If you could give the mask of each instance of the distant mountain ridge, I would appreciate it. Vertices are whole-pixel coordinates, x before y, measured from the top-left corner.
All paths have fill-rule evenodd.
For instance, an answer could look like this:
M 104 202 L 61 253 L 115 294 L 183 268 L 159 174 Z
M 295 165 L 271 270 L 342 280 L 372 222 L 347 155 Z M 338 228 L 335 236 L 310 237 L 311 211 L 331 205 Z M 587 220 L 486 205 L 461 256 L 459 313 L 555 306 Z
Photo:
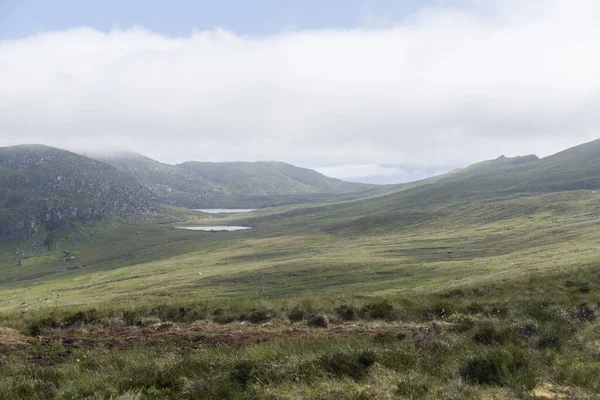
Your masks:
M 431 185 L 427 180 L 413 189 L 402 193 L 405 202 L 422 204 L 458 201 L 470 201 L 517 194 L 549 193 L 572 190 L 593 189 L 600 189 L 600 140 L 596 140 L 560 152 L 542 159 L 534 155 L 510 158 L 502 156 L 494 160 L 486 161 L 433 178 Z
M 458 208 L 467 214 L 471 208 L 478 211 L 478 218 L 495 218 L 499 215 L 512 215 L 521 211 L 517 209 L 498 210 L 493 207 L 486 211 L 486 205 L 499 200 L 516 200 L 520 197 L 545 195 L 562 192 L 585 190 L 598 192 L 600 197 L 600 140 L 595 140 L 540 159 L 533 155 L 509 158 L 503 156 L 420 181 L 396 185 L 382 189 L 371 196 L 342 202 L 286 211 L 276 216 L 292 224 L 296 221 L 306 221 L 331 233 L 344 232 L 361 236 L 372 231 L 394 230 L 399 226 L 416 226 L 430 219 L 444 218 Z M 261 220 L 251 217 L 249 221 L 241 219 L 240 223 L 260 224 Z
M 110 217 L 137 218 L 159 211 L 164 203 L 193 208 L 254 208 L 289 203 L 350 200 L 330 207 L 323 207 L 321 211 L 343 209 L 338 215 L 345 220 L 361 220 L 359 226 L 367 229 L 370 225 L 380 227 L 401 222 L 411 215 L 414 220 L 424 209 L 464 204 L 507 196 L 520 196 L 577 190 L 600 190 L 600 140 L 595 140 L 541 159 L 534 155 L 508 158 L 503 156 L 421 181 L 385 187 L 345 182 L 325 176 L 314 171 L 278 162 L 241 162 L 219 163 L 188 162 L 177 165 L 164 164 L 138 154 L 127 154 L 90 158 L 50 147 L 34 145 L 0 148 L 0 236 L 12 239 L 23 239 L 71 226 L 79 221 L 85 223 Z M 297 210 L 296 214 L 319 211 L 320 207 L 309 211 Z
M 221 162 L 217 163 L 192 161 L 174 165 L 164 164 L 135 153 L 122 153 L 113 155 L 89 156 L 113 166 L 123 173 L 135 179 L 167 204 L 191 208 L 257 208 L 285 204 L 309 202 L 334 199 L 339 195 L 357 192 L 362 192 L 374 189 L 378 185 L 345 182 L 341 180 L 327 177 L 313 170 L 298 167 L 282 162 Z
M 87 223 L 93 221 L 115 216 L 127 219 L 139 218 L 151 213 L 160 211 L 160 204 L 152 193 L 134 180 L 107 164 L 67 151 L 41 145 L 21 145 L 10 147 L 0 148 L 0 236 L 11 239 L 23 239 L 34 237 L 41 231 L 46 233 L 67 228 L 78 222 Z

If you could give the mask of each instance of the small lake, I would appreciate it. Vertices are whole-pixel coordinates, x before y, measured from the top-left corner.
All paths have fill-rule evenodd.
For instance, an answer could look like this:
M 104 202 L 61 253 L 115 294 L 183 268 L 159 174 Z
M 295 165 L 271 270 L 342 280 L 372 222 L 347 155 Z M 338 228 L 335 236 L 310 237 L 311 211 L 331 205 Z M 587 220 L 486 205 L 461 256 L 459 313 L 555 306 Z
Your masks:
M 191 226 L 189 227 L 176 227 L 176 229 L 181 229 L 195 231 L 233 231 L 246 230 L 253 229 L 249 227 L 237 226 Z
M 232 213 L 242 213 L 255 211 L 257 209 L 225 209 L 218 208 L 214 209 L 192 209 L 192 211 L 197 211 L 211 214 Z

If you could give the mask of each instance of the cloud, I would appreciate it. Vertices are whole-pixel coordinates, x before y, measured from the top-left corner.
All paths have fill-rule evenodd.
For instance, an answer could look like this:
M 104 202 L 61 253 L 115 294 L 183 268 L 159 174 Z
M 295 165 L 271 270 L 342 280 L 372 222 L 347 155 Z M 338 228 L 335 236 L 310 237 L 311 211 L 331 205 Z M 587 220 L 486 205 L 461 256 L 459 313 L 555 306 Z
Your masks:
M 353 164 L 343 164 L 339 165 L 329 166 L 316 168 L 317 171 L 323 174 L 352 182 L 374 183 L 381 184 L 389 184 L 400 183 L 424 179 L 433 176 L 447 172 L 453 169 L 451 166 L 442 166 L 430 167 L 403 165 Z
M 429 8 L 379 29 L 296 31 L 265 37 L 240 36 L 224 30 L 198 31 L 186 37 L 168 37 L 140 28 L 103 33 L 87 28 L 42 33 L 27 38 L 0 42 L 0 146 L 33 141 L 68 148 L 129 148 L 169 163 L 190 160 L 282 160 L 313 168 L 361 164 L 367 174 L 371 165 L 409 165 L 434 170 L 442 166 L 460 166 L 502 154 L 536 153 L 542 156 L 599 136 L 600 128 L 600 54 L 598 50 L 600 3 L 594 0 L 537 0 L 529 1 L 465 1 L 460 8 Z

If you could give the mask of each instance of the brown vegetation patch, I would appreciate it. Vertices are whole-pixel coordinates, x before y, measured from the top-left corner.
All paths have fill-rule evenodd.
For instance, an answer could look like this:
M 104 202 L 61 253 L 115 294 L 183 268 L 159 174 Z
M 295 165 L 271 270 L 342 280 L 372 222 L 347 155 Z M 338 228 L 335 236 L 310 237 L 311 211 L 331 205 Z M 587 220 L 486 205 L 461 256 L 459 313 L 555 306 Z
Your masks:
M 0 354 L 7 350 L 13 350 L 23 348 L 27 345 L 30 339 L 19 332 L 13 329 L 4 327 L 0 327 Z
M 555 386 L 549 382 L 541 382 L 533 389 L 531 394 L 534 399 L 543 400 L 552 400 L 565 399 L 569 398 L 568 394 L 562 389 Z
M 282 337 L 337 337 L 374 336 L 381 331 L 400 330 L 400 324 L 339 324 L 316 330 L 304 325 L 284 323 L 275 323 L 253 324 L 245 322 L 226 324 L 218 324 L 213 322 L 203 321 L 189 324 L 183 323 L 158 323 L 147 326 L 134 326 L 105 328 L 99 327 L 88 329 L 68 329 L 58 330 L 46 336 L 39 336 L 37 339 L 43 342 L 53 342 L 60 341 L 67 347 L 81 347 L 88 348 L 101 347 L 127 349 L 142 345 L 151 345 L 163 342 L 173 343 L 182 348 L 191 348 L 203 345 L 210 345 L 214 346 L 225 345 L 236 347 L 241 347 L 276 339 Z

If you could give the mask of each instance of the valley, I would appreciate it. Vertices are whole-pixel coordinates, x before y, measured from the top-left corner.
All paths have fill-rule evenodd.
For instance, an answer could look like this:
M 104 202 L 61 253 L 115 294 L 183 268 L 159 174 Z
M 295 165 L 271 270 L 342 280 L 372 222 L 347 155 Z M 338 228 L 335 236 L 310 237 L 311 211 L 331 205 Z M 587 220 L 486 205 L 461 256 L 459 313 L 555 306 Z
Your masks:
M 38 237 L 0 241 L 0 357 L 0 395 L 24 397 L 44 390 L 56 398 L 243 398 L 291 399 L 300 397 L 320 399 L 471 398 L 598 398 L 600 366 L 600 273 L 600 183 L 600 158 L 595 157 L 598 141 L 546 158 L 501 158 L 419 182 L 380 188 L 368 194 L 359 191 L 325 203 L 304 203 L 262 208 L 240 213 L 205 213 L 165 204 L 137 219 L 112 214 L 91 222 L 73 218 L 71 226 L 53 230 L 40 224 Z M 217 232 L 176 229 L 186 227 L 243 226 L 251 229 Z

